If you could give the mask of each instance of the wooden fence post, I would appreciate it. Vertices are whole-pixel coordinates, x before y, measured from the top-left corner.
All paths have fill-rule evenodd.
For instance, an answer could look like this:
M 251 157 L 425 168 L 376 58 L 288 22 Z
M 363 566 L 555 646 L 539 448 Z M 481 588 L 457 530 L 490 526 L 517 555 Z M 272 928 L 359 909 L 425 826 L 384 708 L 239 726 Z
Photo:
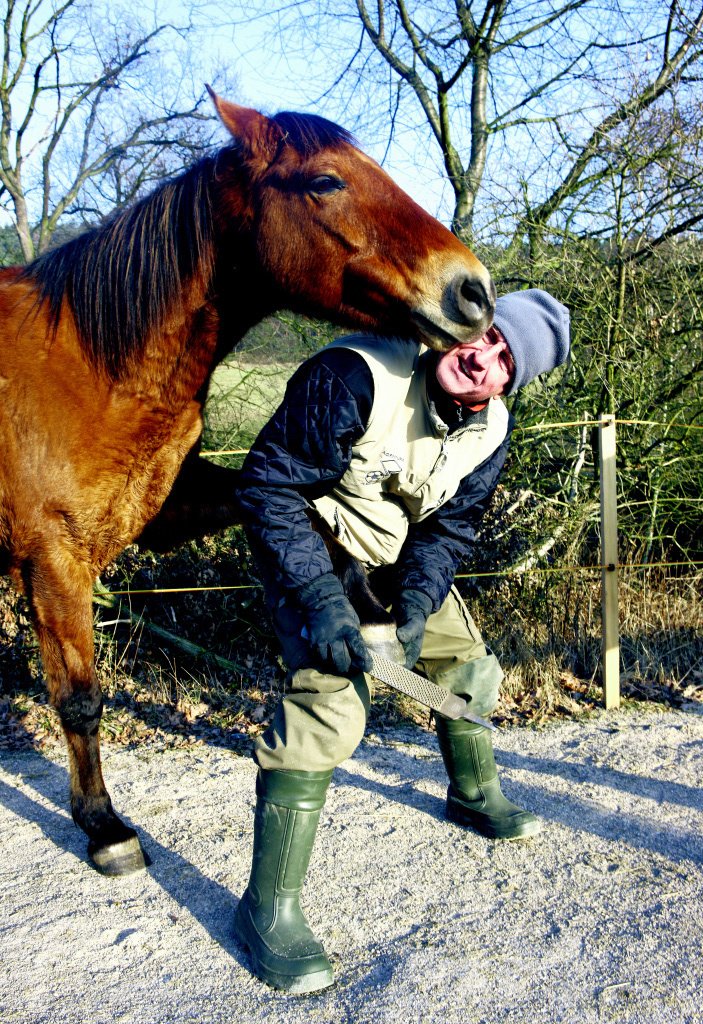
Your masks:
M 602 582 L 602 657 L 604 701 L 606 709 L 617 708 L 620 703 L 620 663 L 619 640 L 617 506 L 616 457 L 616 428 L 614 414 L 602 414 L 600 418 L 599 439 L 600 471 L 600 507 Z

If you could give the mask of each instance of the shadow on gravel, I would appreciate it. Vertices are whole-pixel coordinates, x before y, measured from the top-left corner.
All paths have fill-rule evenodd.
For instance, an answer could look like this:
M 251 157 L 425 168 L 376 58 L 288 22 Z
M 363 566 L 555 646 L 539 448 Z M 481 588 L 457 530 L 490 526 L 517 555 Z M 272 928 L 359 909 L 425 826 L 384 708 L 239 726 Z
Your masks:
M 395 785 L 382 783 L 377 780 L 370 780 L 340 767 L 335 770 L 333 778 L 333 785 L 347 785 L 356 789 L 382 796 L 388 800 L 423 812 L 438 820 L 444 820 L 445 800 L 426 793 L 416 788 L 415 779 Z M 409 754 L 409 761 L 415 761 Z
M 188 860 L 159 843 L 145 830 L 123 816 L 125 822 L 137 830 L 141 844 L 153 863 L 146 870 L 157 884 L 194 917 L 218 944 L 242 966 L 247 966 L 246 957 L 237 944 L 232 932 L 232 924 L 238 900 L 229 890 L 206 876 Z M 50 810 L 46 806 L 0 780 L 0 800 L 12 813 L 38 825 L 46 837 L 59 848 L 72 854 L 94 871 L 87 857 L 87 839 L 69 817 L 59 794 L 64 794 L 68 804 L 68 775 L 65 769 L 37 753 L 22 754 L 22 768 L 3 762 L 3 768 L 57 807 L 58 811 Z M 122 880 L 114 878 L 114 886 L 117 891 Z
M 86 840 L 73 823 L 71 818 L 65 814 L 50 810 L 38 802 L 0 780 L 0 802 L 15 815 L 40 826 L 47 838 L 59 848 L 75 856 L 80 860 L 86 861 L 85 850 Z M 31 781 L 18 771 L 17 775 L 27 784 L 41 792 L 33 774 Z M 54 802 L 53 794 L 43 794 Z M 40 758 L 41 755 L 26 755 L 33 758 Z M 57 772 L 63 771 L 57 768 Z M 65 778 L 67 773 L 63 772 Z
M 503 790 L 508 798 L 538 814 L 543 820 L 561 824 L 577 831 L 585 831 L 614 842 L 624 842 L 675 861 L 685 860 L 703 865 L 703 849 L 698 831 L 689 831 L 658 821 L 657 808 L 664 801 L 703 812 L 703 790 L 667 780 L 625 773 L 607 766 L 564 761 L 496 750 L 498 767 L 561 778 L 574 783 L 573 789 L 566 795 L 556 795 L 551 791 L 523 778 L 503 780 Z M 382 795 L 387 799 L 427 813 L 438 819 L 444 818 L 444 800 L 414 788 L 417 781 L 424 780 L 445 785 L 445 776 L 440 756 L 420 758 L 395 748 L 392 770 L 394 777 L 407 777 L 409 781 L 394 785 L 366 779 L 338 768 L 335 774 L 335 781 Z M 590 792 L 585 799 L 579 796 L 579 786 L 598 786 L 607 787 L 622 795 L 622 804 L 626 805 L 628 796 L 652 801 L 651 815 L 644 817 L 641 806 L 636 809 L 623 806 L 611 809 L 601 806 Z M 378 772 L 383 772 L 384 762 L 373 749 L 361 755 Z
M 703 812 L 703 790 L 671 781 L 626 773 L 603 765 L 586 764 L 546 758 L 537 758 L 510 752 L 502 752 L 496 755 L 496 760 L 502 765 L 511 769 L 526 770 L 569 780 L 579 784 L 590 783 L 609 787 L 620 793 L 627 793 L 659 803 L 666 801 Z
M 696 788 L 643 776 L 629 774 L 603 766 L 590 766 L 532 757 L 511 753 L 502 753 L 499 759 L 500 764 L 509 768 L 560 777 L 575 782 L 574 789 L 566 796 L 557 797 L 548 790 L 539 789 L 529 783 L 510 782 L 508 796 L 530 807 L 544 819 L 562 824 L 578 831 L 586 831 L 613 842 L 620 842 L 661 855 L 672 861 L 690 861 L 699 865 L 703 864 L 703 853 L 699 829 L 689 831 L 660 821 L 657 812 L 658 806 L 665 801 L 703 812 L 702 791 Z M 578 785 L 609 787 L 622 795 L 621 806 L 614 809 L 598 806 L 597 797 L 589 793 L 586 800 L 578 796 Z M 627 806 L 629 796 L 652 801 L 651 812 L 644 817 L 641 805 L 635 809 Z

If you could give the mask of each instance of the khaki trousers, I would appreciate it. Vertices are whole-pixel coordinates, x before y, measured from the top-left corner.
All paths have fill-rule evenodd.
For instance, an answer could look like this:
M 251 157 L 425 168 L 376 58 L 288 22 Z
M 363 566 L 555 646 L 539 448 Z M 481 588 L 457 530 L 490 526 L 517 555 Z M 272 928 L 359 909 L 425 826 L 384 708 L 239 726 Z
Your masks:
M 301 635 L 303 620 L 298 610 L 282 599 L 276 606 L 269 606 L 289 673 L 289 687 L 278 705 L 271 724 L 255 742 L 254 757 L 260 767 L 269 770 L 330 771 L 351 756 L 363 737 L 372 696 L 372 678 L 363 672 L 347 676 L 328 674 L 305 666 L 309 658 L 308 648 Z M 460 666 L 488 655 L 482 638 L 457 590 L 453 586 L 443 606 L 428 618 L 418 669 L 441 686 L 445 675 L 447 689 Z

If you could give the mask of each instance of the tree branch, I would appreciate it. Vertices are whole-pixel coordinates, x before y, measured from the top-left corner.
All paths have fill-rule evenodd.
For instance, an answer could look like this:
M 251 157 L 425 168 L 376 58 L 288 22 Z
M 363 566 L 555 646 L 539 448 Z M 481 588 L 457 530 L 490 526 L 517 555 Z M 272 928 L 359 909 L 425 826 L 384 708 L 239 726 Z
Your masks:
M 691 30 L 674 55 L 662 65 L 660 72 L 632 97 L 618 105 L 594 130 L 561 183 L 552 193 L 550 197 L 531 212 L 530 229 L 544 225 L 552 214 L 567 198 L 582 187 L 582 177 L 588 165 L 599 152 L 603 143 L 614 129 L 648 108 L 671 87 L 676 77 L 700 55 L 690 52 L 700 34 L 703 23 L 703 9 L 701 9 Z M 516 242 L 528 228 L 527 222 L 523 220 L 518 224 L 515 234 Z M 673 0 L 672 11 L 677 1 Z

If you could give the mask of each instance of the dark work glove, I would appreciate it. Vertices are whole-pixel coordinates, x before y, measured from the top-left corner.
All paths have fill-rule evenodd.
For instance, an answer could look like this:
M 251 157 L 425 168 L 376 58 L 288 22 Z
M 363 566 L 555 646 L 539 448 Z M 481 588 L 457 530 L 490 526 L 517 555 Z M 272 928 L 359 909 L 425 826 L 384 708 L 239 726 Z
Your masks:
M 360 620 L 343 591 L 340 581 L 331 573 L 327 573 L 307 584 L 297 592 L 297 596 L 305 621 L 305 633 L 319 667 L 339 675 L 347 674 L 350 670 L 370 671 L 372 666 L 371 657 L 360 632 Z
M 396 634 L 405 652 L 405 667 L 412 670 L 420 656 L 427 619 L 432 611 L 432 602 L 429 596 L 423 592 L 411 589 L 406 589 L 401 591 L 393 606 L 393 612 L 397 625 Z

